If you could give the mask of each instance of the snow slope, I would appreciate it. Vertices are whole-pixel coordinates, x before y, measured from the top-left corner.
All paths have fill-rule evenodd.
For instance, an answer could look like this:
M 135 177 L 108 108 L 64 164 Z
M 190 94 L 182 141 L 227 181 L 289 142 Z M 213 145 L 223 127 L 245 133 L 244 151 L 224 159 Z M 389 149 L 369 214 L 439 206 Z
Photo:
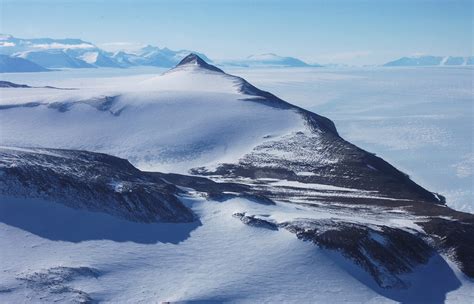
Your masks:
M 304 123 L 295 111 L 273 108 L 251 101 L 242 101 L 249 97 L 240 91 L 241 79 L 218 72 L 200 68 L 191 64 L 139 83 L 127 84 L 122 89 L 123 93 L 89 91 L 85 90 L 55 91 L 44 89 L 2 91 L 2 107 L 16 105 L 6 111 L 0 111 L 2 143 L 6 145 L 22 146 L 26 145 L 80 149 L 85 149 L 104 152 L 128 159 L 141 168 L 150 170 L 184 172 L 198 165 L 211 165 L 218 162 L 235 161 L 268 135 L 276 136 L 304 130 Z M 35 107 L 23 107 L 33 102 L 41 105 Z
M 74 91 L 46 88 L 1 88 L 0 120 L 2 145 L 84 149 L 122 156 L 143 170 L 189 173 L 202 177 L 142 172 L 150 181 L 156 178 L 182 190 L 177 197 L 196 215 L 199 222 L 170 224 L 125 222 L 123 217 L 112 217 L 110 212 L 94 213 L 83 207 L 73 209 L 48 196 L 19 195 L 4 190 L 1 199 L 0 244 L 16 244 L 3 246 L 0 297 L 12 302 L 27 297 L 33 301 L 63 301 L 148 302 L 152 301 L 251 302 L 419 302 L 467 301 L 473 292 L 472 275 L 473 216 L 445 208 L 443 197 L 428 191 L 383 160 L 343 140 L 330 120 L 292 105 L 253 86 L 242 78 L 226 74 L 195 55 L 188 55 L 175 69 L 139 82 L 136 77 L 117 80 L 116 87 L 77 87 Z M 47 174 L 70 174 L 75 166 L 56 158 L 46 158 L 60 164 Z M 108 183 L 109 190 L 122 189 L 122 183 Z M 29 164 L 34 168 L 43 167 L 41 158 Z M 26 153 L 50 150 L 13 148 Z M 0 179 L 10 180 L 9 172 Z
M 236 199 L 223 202 L 207 201 L 199 197 L 189 196 L 183 198 L 201 220 L 202 226 L 193 227 L 188 224 L 141 224 L 122 221 L 112 217 L 68 208 L 50 202 L 1 197 L 0 202 L 1 213 L 10 212 L 14 225 L 0 223 L 0 237 L 2 268 L 0 275 L 0 302 L 23 302 L 48 303 L 53 301 L 70 302 L 83 298 L 107 303 L 171 301 L 213 303 L 229 302 L 250 303 L 260 302 L 313 303 L 391 303 L 395 302 L 428 303 L 442 303 L 446 298 L 458 303 L 467 303 L 473 291 L 472 284 L 460 273 L 450 268 L 441 257 L 434 258 L 414 274 L 406 276 L 413 286 L 410 290 L 395 292 L 376 287 L 368 275 L 333 252 L 318 248 L 307 242 L 302 242 L 285 230 L 276 231 L 246 226 L 231 216 L 236 212 L 253 210 L 255 204 L 246 200 Z M 126 235 L 124 241 L 116 241 L 105 235 L 104 239 L 94 239 L 88 231 L 110 231 L 112 235 Z M 24 226 L 38 227 L 54 236 L 41 237 Z M 145 239 L 153 233 L 156 241 L 144 244 L 132 236 L 136 233 Z M 83 227 L 81 242 L 63 237 L 79 233 L 78 227 Z M 34 214 L 22 214 L 21 210 L 34 210 Z M 290 205 L 286 211 L 299 211 Z

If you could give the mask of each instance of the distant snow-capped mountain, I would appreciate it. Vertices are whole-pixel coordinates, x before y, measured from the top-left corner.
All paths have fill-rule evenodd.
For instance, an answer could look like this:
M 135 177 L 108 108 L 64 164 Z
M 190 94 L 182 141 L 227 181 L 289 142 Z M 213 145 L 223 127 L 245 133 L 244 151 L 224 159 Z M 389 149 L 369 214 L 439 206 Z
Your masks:
M 12 55 L 16 53 L 21 52 L 36 50 L 36 51 L 43 50 L 48 50 L 55 49 L 75 51 L 79 53 L 83 51 L 92 50 L 98 48 L 96 46 L 89 42 L 84 41 L 80 39 L 62 39 L 40 38 L 27 39 L 19 38 L 14 37 L 10 35 L 0 35 L 0 53 L 6 55 Z
M 399 59 L 388 62 L 382 66 L 457 66 L 474 65 L 474 56 L 465 57 L 455 56 L 442 56 L 422 55 L 424 56 L 419 56 L 403 57 Z
M 192 51 L 186 50 L 173 51 L 167 48 L 160 48 L 155 46 L 147 45 L 136 52 L 133 56 L 129 57 L 129 61 L 138 65 L 154 66 L 165 67 L 173 67 L 178 63 Z M 200 53 L 196 53 L 207 61 L 213 62 L 208 57 Z
M 134 66 L 143 66 L 172 67 L 192 51 L 186 50 L 180 50 L 176 51 L 149 45 L 133 53 L 129 53 L 121 51 L 116 53 L 108 52 L 96 46 L 95 44 L 78 39 L 55 39 L 47 38 L 27 39 L 17 38 L 10 35 L 0 35 L 0 54 L 6 55 L 12 57 L 26 59 L 45 68 L 86 68 L 103 67 L 122 68 Z M 208 61 L 212 61 L 202 53 L 197 53 Z
M 317 67 L 322 66 L 318 64 L 309 64 L 297 58 L 291 57 L 285 57 L 270 53 L 265 54 L 253 55 L 247 57 L 246 59 L 240 60 L 223 61 L 222 65 L 236 66 L 247 67 L 311 67 L 309 66 Z
M 107 53 L 101 50 L 96 50 L 92 51 L 89 51 L 82 54 L 78 57 L 80 59 L 91 65 L 95 66 L 96 67 L 122 67 L 119 62 L 118 62 L 112 57 Z
M 47 69 L 31 61 L 21 58 L 12 57 L 5 55 L 0 55 L 0 73 L 5 73 L 28 72 L 38 72 L 47 71 Z
M 16 58 L 22 58 L 35 63 L 45 68 L 91 68 L 101 66 L 111 66 L 117 67 L 119 66 L 108 59 L 108 54 L 100 49 L 92 43 L 84 41 L 80 39 L 61 39 L 41 38 L 27 39 L 17 38 L 10 35 L 4 35 L 0 37 L 0 54 L 6 55 Z
M 84 61 L 84 60 L 68 55 L 64 50 L 58 49 L 46 49 L 48 50 L 27 51 L 23 52 L 15 53 L 13 57 L 26 59 L 37 64 L 46 68 L 94 68 L 95 66 Z
M 80 39 L 61 39 L 43 38 L 27 39 L 17 38 L 10 35 L 0 35 L 0 53 L 14 58 L 20 58 L 28 60 L 45 69 L 50 68 L 54 69 L 61 68 L 94 68 L 98 67 L 125 68 L 136 66 L 172 67 L 179 63 L 182 59 L 190 53 L 194 53 L 207 62 L 214 62 L 204 54 L 188 50 L 174 50 L 148 45 L 136 51 L 125 51 L 109 52 L 100 48 L 94 44 Z M 218 63 L 223 66 L 254 67 L 322 67 L 318 64 L 309 64 L 297 58 L 281 56 L 271 53 L 252 55 L 240 60 L 225 60 Z M 7 70 L 11 72 L 21 71 L 21 68 Z

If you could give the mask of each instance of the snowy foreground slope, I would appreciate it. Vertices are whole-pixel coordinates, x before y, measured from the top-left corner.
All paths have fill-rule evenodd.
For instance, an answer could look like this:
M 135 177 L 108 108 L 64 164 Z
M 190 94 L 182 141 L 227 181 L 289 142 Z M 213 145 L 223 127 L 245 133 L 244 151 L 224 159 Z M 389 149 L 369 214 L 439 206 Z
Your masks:
M 118 88 L 64 90 L 48 87 L 41 88 L 9 86 L 1 89 L 0 122 L 1 149 L 0 154 L 0 301 L 5 302 L 158 302 L 162 301 L 217 302 L 385 302 L 468 302 L 473 295 L 474 216 L 445 207 L 443 197 L 423 189 L 385 161 L 342 140 L 330 120 L 289 104 L 273 95 L 258 89 L 239 77 L 228 75 L 191 54 L 174 69 L 145 81 L 128 83 Z M 81 151 L 77 149 L 106 153 L 110 155 Z

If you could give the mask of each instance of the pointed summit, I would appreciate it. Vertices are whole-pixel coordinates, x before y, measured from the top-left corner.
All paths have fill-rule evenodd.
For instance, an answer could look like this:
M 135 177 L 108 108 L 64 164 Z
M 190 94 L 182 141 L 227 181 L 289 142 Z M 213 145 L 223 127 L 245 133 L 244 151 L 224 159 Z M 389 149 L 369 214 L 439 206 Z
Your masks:
M 177 64 L 176 67 L 185 66 L 198 66 L 202 68 L 218 72 L 224 73 L 224 71 L 214 66 L 209 64 L 200 57 L 194 53 L 190 53 Z

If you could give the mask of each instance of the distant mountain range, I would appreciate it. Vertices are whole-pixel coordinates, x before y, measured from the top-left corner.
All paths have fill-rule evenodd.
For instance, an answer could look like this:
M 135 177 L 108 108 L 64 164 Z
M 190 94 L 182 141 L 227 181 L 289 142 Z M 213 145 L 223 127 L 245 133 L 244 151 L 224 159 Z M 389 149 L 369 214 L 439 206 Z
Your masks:
M 10 35 L 0 35 L 0 53 L 2 57 L 0 61 L 0 72 L 29 72 L 44 71 L 48 69 L 77 68 L 98 68 L 102 67 L 121 68 L 126 68 L 134 66 L 152 66 L 169 68 L 174 66 L 188 54 L 192 52 L 209 62 L 214 62 L 204 54 L 198 52 L 186 50 L 174 50 L 148 45 L 134 52 L 119 51 L 115 52 L 109 52 L 100 48 L 94 44 L 80 39 L 55 39 L 47 38 L 27 39 L 17 38 Z M 219 65 L 228 66 L 251 67 L 319 67 L 319 64 L 309 64 L 297 58 L 280 56 L 272 53 L 257 55 L 253 55 L 241 60 L 232 60 L 219 62 Z
M 51 69 L 99 68 L 103 67 L 114 68 L 126 68 L 136 66 L 151 66 L 167 68 L 173 67 L 183 59 L 188 53 L 195 53 L 206 61 L 215 63 L 204 54 L 198 52 L 186 50 L 174 50 L 148 45 L 132 52 L 119 51 L 111 52 L 104 50 L 92 43 L 78 39 L 56 39 L 46 38 L 24 39 L 0 34 L 0 73 L 47 71 Z M 323 67 L 319 64 L 311 64 L 297 58 L 281 56 L 271 53 L 252 55 L 244 59 L 223 60 L 216 63 L 220 66 L 249 67 Z M 444 56 L 415 56 L 413 57 L 404 57 L 387 63 L 383 65 L 388 67 L 397 66 L 453 66 L 474 65 L 474 56 L 466 57 Z M 335 64 L 329 64 L 324 67 L 344 67 L 347 65 Z
M 32 72 L 49 69 L 74 68 L 96 68 L 101 67 L 124 68 L 135 66 L 143 66 L 172 67 L 192 51 L 186 50 L 173 51 L 167 48 L 161 48 L 149 45 L 144 47 L 133 53 L 129 53 L 121 51 L 115 52 L 109 52 L 101 49 L 92 43 L 84 41 L 80 39 L 53 39 L 49 38 L 27 39 L 16 38 L 10 35 L 0 35 L 0 53 L 2 57 L 0 60 L 0 72 Z M 200 53 L 196 53 L 207 60 L 212 62 L 208 57 Z
M 403 57 L 399 59 L 389 62 L 383 65 L 388 67 L 393 66 L 459 66 L 474 65 L 474 56 L 465 57 L 455 56 L 442 56 L 422 55 L 424 56 L 419 56 Z
M 221 62 L 222 65 L 227 66 L 253 67 L 267 67 L 271 66 L 276 67 L 322 67 L 322 65 L 316 64 L 309 64 L 297 58 L 291 57 L 284 57 L 271 53 L 265 53 L 267 54 L 253 55 L 249 56 L 243 60 L 237 60 L 225 61 Z

